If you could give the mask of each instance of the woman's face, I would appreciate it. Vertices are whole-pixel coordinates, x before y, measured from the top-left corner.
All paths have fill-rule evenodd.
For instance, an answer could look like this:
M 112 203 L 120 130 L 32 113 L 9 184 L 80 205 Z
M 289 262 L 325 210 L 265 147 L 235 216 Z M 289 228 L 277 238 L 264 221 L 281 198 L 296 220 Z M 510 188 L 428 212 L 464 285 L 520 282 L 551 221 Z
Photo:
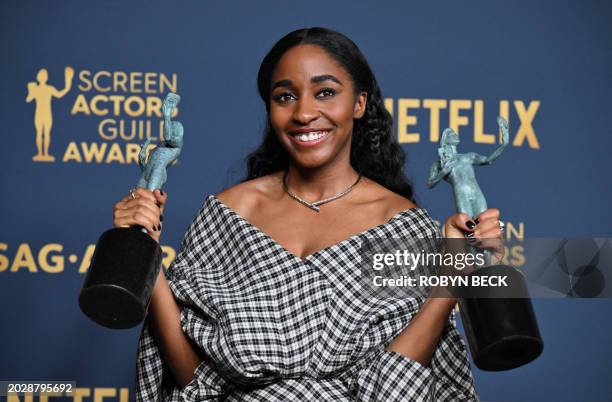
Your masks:
M 271 124 L 281 143 L 295 163 L 302 167 L 313 168 L 325 165 L 345 157 L 350 161 L 350 150 L 353 120 L 360 118 L 364 115 L 367 94 L 363 92 L 356 96 L 353 87 L 353 81 L 348 72 L 343 68 L 321 48 L 315 45 L 298 45 L 287 51 L 278 62 L 271 81 L 270 118 Z

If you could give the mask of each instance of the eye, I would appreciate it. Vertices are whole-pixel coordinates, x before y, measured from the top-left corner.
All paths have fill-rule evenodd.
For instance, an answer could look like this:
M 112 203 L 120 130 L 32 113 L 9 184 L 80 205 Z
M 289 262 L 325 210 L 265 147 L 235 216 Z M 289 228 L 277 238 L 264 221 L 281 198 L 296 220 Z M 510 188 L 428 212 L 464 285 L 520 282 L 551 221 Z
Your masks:
M 291 100 L 291 98 L 295 99 L 295 98 L 291 93 L 285 92 L 273 96 L 273 100 L 279 103 L 285 103 Z
M 317 97 L 320 98 L 326 98 L 333 97 L 336 93 L 336 91 L 334 89 L 330 88 L 323 88 L 317 93 Z

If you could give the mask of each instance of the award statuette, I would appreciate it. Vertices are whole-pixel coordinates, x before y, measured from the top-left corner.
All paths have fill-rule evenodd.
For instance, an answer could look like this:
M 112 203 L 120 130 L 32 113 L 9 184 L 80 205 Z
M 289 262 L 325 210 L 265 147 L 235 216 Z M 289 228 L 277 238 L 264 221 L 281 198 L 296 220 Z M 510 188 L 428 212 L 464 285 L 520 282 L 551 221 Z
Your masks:
M 129 228 L 113 228 L 103 233 L 99 239 L 79 297 L 79 305 L 84 314 L 100 325 L 115 329 L 129 328 L 137 325 L 143 321 L 161 265 L 161 250 L 158 243 L 149 236 L 143 227 L 131 227 Z M 181 123 L 171 121 L 171 115 L 181 99 L 177 94 L 169 93 L 164 100 L 162 108 L 164 123 L 164 140 L 150 152 L 147 161 L 146 152 L 150 139 L 146 140 L 141 149 L 139 159 L 142 175 L 136 187 L 151 189 L 161 189 L 167 178 L 166 169 L 179 157 L 183 144 L 183 128 Z
M 507 370 L 521 366 L 537 358 L 543 350 L 543 341 L 540 334 L 523 274 L 513 266 L 499 265 L 491 265 L 475 269 L 469 276 L 488 276 L 507 275 L 511 288 L 502 290 L 487 288 L 468 288 L 466 292 L 461 293 L 459 298 L 460 312 L 473 359 L 477 367 L 483 370 L 496 371 Z M 459 137 L 450 127 L 443 132 L 438 151 L 439 160 L 432 165 L 427 185 L 431 188 L 443 179 L 450 183 L 453 188 L 457 211 L 473 217 L 487 209 L 486 200 L 476 181 L 473 165 L 489 165 L 499 157 L 509 142 L 508 123 L 499 116 L 497 121 L 502 133 L 502 144 L 489 157 L 473 153 L 458 154 L 456 148 L 459 142 Z

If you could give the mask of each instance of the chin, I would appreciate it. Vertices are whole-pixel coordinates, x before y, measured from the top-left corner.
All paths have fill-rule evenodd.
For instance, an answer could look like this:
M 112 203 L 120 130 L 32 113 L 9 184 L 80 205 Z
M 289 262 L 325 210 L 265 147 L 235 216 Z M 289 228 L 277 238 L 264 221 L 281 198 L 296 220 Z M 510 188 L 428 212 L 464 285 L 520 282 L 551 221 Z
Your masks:
M 317 168 L 325 166 L 333 162 L 340 156 L 340 152 L 333 152 L 338 150 L 328 148 L 326 149 L 322 149 L 315 152 L 294 152 L 290 154 L 291 157 L 296 165 L 307 168 Z
M 329 158 L 297 158 L 292 156 L 293 163 L 301 168 L 314 169 L 324 166 L 331 161 Z

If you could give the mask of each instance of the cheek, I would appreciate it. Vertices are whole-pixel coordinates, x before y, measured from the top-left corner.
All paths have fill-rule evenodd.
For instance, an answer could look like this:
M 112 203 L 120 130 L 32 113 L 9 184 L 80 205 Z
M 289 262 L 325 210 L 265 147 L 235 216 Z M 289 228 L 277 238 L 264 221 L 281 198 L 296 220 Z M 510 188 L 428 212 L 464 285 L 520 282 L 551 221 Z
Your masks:
M 275 107 L 271 107 L 269 117 L 270 117 L 270 121 L 272 128 L 276 131 L 282 130 L 285 125 L 290 117 L 290 113 L 286 109 Z
M 344 123 L 348 121 L 352 121 L 352 110 L 344 104 L 342 105 L 338 105 L 330 109 L 330 114 L 336 118 L 339 122 L 343 122 Z
M 352 97 L 348 96 L 343 96 L 342 98 L 338 98 L 337 101 L 329 105 L 328 112 L 330 116 L 340 125 L 352 125 L 354 117 L 354 103 Z

